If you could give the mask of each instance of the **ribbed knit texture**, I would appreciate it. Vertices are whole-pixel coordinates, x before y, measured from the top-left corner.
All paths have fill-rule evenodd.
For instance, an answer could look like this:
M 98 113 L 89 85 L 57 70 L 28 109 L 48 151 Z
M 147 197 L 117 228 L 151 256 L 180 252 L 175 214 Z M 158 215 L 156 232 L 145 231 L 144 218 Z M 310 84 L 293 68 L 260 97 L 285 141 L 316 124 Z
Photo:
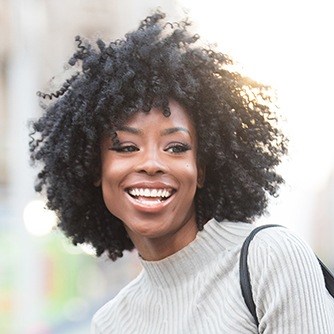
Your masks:
M 219 222 L 212 220 L 205 225 L 204 231 L 198 232 L 196 239 L 178 252 L 160 261 L 142 261 L 143 271 L 112 300 L 100 309 L 95 315 L 92 322 L 92 334 L 190 334 L 197 333 L 212 334 L 225 333 L 229 334 L 258 333 L 258 331 L 242 297 L 239 282 L 239 255 L 242 243 L 254 226 L 245 223 Z M 334 334 L 334 301 L 325 288 L 324 281 L 320 267 L 312 251 L 302 240 L 291 233 L 288 229 L 276 227 L 259 232 L 251 243 L 248 258 L 254 298 L 260 323 L 259 333 L 282 334 Z

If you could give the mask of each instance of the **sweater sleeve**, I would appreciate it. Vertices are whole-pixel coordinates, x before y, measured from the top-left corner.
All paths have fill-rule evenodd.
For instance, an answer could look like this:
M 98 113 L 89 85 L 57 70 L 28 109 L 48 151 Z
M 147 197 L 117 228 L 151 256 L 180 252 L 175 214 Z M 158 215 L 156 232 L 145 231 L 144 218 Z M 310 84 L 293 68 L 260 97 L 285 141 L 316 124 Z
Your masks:
M 91 323 L 90 334 L 102 334 L 102 333 L 98 328 L 97 324 L 94 318 L 93 319 Z
M 288 333 L 300 334 L 309 333 L 334 334 L 334 300 L 326 289 L 321 269 L 317 259 L 310 247 L 299 238 L 286 229 L 282 228 L 271 228 L 263 231 L 256 235 L 250 246 L 248 260 L 253 294 L 259 321 L 259 333 L 271 334 Z

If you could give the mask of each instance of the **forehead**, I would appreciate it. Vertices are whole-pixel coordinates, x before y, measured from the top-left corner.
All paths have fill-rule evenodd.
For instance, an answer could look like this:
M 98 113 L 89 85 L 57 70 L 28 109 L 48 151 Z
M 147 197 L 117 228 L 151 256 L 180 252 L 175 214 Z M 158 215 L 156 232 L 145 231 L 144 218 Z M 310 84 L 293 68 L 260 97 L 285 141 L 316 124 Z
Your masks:
M 188 112 L 184 107 L 174 100 L 169 100 L 170 115 L 167 117 L 165 116 L 160 108 L 153 107 L 149 112 L 145 112 L 139 111 L 130 117 L 122 126 L 128 127 L 148 129 L 154 129 L 163 127 L 168 128 L 168 127 L 172 128 L 176 127 L 185 128 L 190 132 L 195 132 L 195 128 L 192 120 Z

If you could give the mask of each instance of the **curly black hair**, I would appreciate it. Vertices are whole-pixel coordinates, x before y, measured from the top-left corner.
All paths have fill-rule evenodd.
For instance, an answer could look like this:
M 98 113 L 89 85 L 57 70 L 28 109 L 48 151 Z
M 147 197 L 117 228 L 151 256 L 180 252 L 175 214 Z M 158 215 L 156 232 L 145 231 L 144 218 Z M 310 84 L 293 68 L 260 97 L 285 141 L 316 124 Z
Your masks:
M 100 178 L 100 144 L 103 137 L 107 135 L 116 137 L 116 128 L 138 111 L 149 112 L 152 107 L 158 107 L 167 118 L 170 114 L 168 102 L 172 98 L 186 108 L 195 124 L 198 140 L 198 160 L 205 166 L 206 172 L 204 187 L 197 190 L 195 197 L 197 224 L 200 231 L 209 219 L 251 222 L 266 211 L 269 195 L 277 195 L 279 186 L 284 180 L 275 170 L 287 150 L 287 140 L 279 128 L 276 114 L 273 110 L 270 87 L 252 80 L 231 69 L 232 61 L 229 57 L 200 42 L 198 35 L 189 32 L 190 23 L 186 21 L 176 23 L 164 22 L 164 13 L 156 12 L 140 23 L 139 28 L 120 39 L 107 44 L 98 38 L 95 46 L 77 35 L 78 47 L 68 64 L 81 69 L 56 92 L 51 94 L 38 93 L 44 100 L 44 114 L 31 124 L 30 154 L 32 163 L 41 162 L 42 168 L 37 177 L 35 188 L 37 192 L 46 191 L 47 206 L 58 214 L 60 227 L 75 244 L 87 242 L 95 247 L 97 257 L 106 252 L 113 261 L 122 256 L 124 251 L 135 248 L 127 234 L 122 222 L 108 211 L 103 200 L 101 187 L 95 185 Z

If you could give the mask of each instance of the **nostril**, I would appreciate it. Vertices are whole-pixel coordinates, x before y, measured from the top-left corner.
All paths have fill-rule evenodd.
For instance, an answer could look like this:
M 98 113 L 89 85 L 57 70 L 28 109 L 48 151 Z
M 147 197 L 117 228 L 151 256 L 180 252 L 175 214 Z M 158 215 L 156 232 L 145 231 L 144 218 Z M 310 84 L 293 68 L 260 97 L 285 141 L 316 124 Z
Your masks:
M 137 171 L 140 172 L 144 172 L 149 175 L 154 175 L 158 173 L 165 173 L 165 168 L 163 164 L 159 161 L 155 159 L 149 159 L 151 160 L 146 160 L 137 166 Z

